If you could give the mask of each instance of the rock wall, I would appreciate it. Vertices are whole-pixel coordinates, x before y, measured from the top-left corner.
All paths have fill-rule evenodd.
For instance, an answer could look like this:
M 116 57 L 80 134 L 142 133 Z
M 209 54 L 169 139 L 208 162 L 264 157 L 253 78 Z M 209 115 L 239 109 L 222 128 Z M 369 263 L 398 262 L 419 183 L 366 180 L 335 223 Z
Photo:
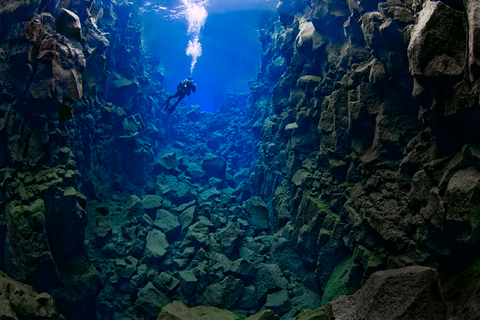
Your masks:
M 141 27 L 142 1 L 26 1 L 2 1 L 0 10 L 0 269 L 16 280 L 32 285 L 39 292 L 47 291 L 55 298 L 60 312 L 68 319 L 155 319 L 171 301 L 181 300 L 189 307 L 205 305 L 232 310 L 244 318 L 266 307 L 289 319 L 305 308 L 314 309 L 345 293 L 354 293 L 374 271 L 417 264 L 437 266 L 442 279 L 465 269 L 478 258 L 478 183 L 480 175 L 478 133 L 478 4 L 473 1 L 310 1 L 285 0 L 278 3 L 279 21 L 269 21 L 259 34 L 264 50 L 261 71 L 252 86 L 250 95 L 230 93 L 217 114 L 205 114 L 194 106 L 179 106 L 171 116 L 159 110 L 168 93 L 162 83 L 163 75 L 155 71 L 159 59 L 142 52 Z M 445 285 L 451 319 L 469 311 L 470 319 L 477 315 L 470 308 L 476 297 L 478 262 Z M 459 295 L 454 279 L 464 282 L 473 274 L 475 279 L 468 287 L 469 297 Z M 297 319 L 307 319 L 323 315 L 323 308 L 311 313 L 303 311 Z M 327 312 L 334 316 L 333 304 Z
M 136 138 L 127 135 L 123 123 L 130 115 L 145 114 L 155 98 L 148 94 L 155 84 L 147 83 L 143 68 L 148 58 L 142 56 L 137 10 L 142 3 L 99 1 L 3 1 L 0 6 L 0 53 L 0 168 L 1 183 L 0 210 L 0 268 L 17 280 L 33 285 L 38 292 L 48 291 L 54 296 L 66 318 L 96 318 L 95 300 L 101 285 L 98 273 L 88 258 L 85 235 L 88 220 L 87 204 L 90 199 L 109 194 L 115 186 L 122 186 L 121 190 L 132 188 L 148 175 L 148 170 L 141 176 L 128 177 L 130 171 L 117 167 L 122 160 L 131 159 L 138 162 L 153 155 L 144 150 Z M 130 142 L 130 147 L 118 152 L 119 145 L 125 141 Z M 164 93 L 160 89 L 155 91 L 159 97 Z
M 250 102 L 258 124 L 264 122 L 255 177 L 258 192 L 267 202 L 274 229 L 284 239 L 273 247 L 272 255 L 279 264 L 287 264 L 307 283 L 315 283 L 325 303 L 340 294 L 354 290 L 375 270 L 415 264 L 437 265 L 442 275 L 451 275 L 465 268 L 478 258 L 478 181 L 480 160 L 478 150 L 478 76 L 474 71 L 479 60 L 475 51 L 479 29 L 474 17 L 478 14 L 478 3 L 470 1 L 361 1 L 287 1 L 280 1 L 277 7 L 282 25 L 272 26 L 261 38 L 267 51 L 260 79 L 271 79 L 275 84 L 272 90 L 253 91 Z M 294 268 L 284 257 L 293 251 L 300 255 Z M 282 70 L 287 69 L 276 82 L 272 78 L 275 70 Z

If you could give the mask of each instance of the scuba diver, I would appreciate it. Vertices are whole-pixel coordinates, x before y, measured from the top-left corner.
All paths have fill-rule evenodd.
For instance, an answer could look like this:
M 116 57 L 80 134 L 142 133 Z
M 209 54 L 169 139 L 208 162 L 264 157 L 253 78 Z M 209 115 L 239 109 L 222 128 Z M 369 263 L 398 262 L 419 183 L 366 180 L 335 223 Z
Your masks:
M 164 111 L 168 110 L 169 113 L 172 113 L 178 104 L 186 95 L 190 96 L 191 92 L 195 92 L 196 90 L 196 86 L 193 82 L 193 79 L 189 78 L 182 81 L 182 82 L 177 85 L 177 92 L 173 95 L 167 98 L 166 102 L 163 108 Z M 178 97 L 179 97 L 177 101 L 169 108 L 170 99 Z

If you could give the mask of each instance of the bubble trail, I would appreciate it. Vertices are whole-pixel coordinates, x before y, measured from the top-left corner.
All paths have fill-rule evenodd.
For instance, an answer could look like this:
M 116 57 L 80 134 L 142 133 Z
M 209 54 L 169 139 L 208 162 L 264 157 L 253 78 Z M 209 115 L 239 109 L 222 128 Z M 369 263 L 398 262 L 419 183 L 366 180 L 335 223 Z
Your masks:
M 188 22 L 188 29 L 187 33 L 191 36 L 191 40 L 189 40 L 186 52 L 187 55 L 192 57 L 192 61 L 190 71 L 193 75 L 193 71 L 198 58 L 202 55 L 202 49 L 200 41 L 200 37 L 201 31 L 206 21 L 208 14 L 205 7 L 208 5 L 208 0 L 181 0 L 184 8 L 181 13 Z

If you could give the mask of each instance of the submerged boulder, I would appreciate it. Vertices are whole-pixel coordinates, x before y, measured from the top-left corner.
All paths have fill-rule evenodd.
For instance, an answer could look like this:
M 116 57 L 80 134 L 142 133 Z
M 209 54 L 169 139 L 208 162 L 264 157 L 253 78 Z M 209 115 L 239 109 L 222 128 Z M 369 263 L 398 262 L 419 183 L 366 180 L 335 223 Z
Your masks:
M 247 212 L 253 226 L 255 228 L 259 231 L 267 230 L 269 225 L 268 214 L 268 210 L 267 206 L 261 197 L 256 196 L 249 199 L 245 202 Z
M 325 311 L 325 320 L 377 319 L 382 320 L 411 319 L 434 319 L 438 320 L 447 319 L 447 308 L 442 293 L 436 270 L 432 268 L 416 266 L 376 272 L 369 278 L 361 289 L 351 296 L 342 296 L 328 304 Z
M 205 172 L 208 177 L 214 177 L 218 178 L 223 179 L 225 178 L 226 170 L 226 161 L 222 157 L 216 156 L 212 154 L 207 154 L 204 159 L 202 163 L 202 168 Z
M 72 38 L 76 40 L 81 40 L 82 31 L 81 24 L 80 20 L 77 14 L 65 8 L 61 8 L 58 13 L 58 16 L 56 21 L 57 29 L 60 33 L 68 37 L 68 38 Z
M 160 258 L 164 256 L 167 252 L 169 245 L 168 241 L 165 234 L 159 230 L 153 230 L 148 233 L 147 237 L 146 246 L 146 253 L 147 257 L 152 258 Z
M 137 307 L 145 312 L 153 318 L 159 314 L 162 308 L 170 303 L 171 301 L 167 296 L 160 291 L 150 282 L 146 286 L 139 291 L 137 302 Z

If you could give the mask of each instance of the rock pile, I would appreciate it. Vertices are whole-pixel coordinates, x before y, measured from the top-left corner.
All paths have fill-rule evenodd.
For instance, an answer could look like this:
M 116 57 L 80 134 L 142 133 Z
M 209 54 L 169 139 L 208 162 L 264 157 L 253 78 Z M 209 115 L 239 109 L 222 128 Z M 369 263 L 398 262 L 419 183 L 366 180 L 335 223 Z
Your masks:
M 87 239 L 90 243 L 89 254 L 94 260 L 104 284 L 96 301 L 103 316 L 115 315 L 116 319 L 125 318 L 154 317 L 173 300 L 188 301 L 189 306 L 206 305 L 232 310 L 247 316 L 263 307 L 269 308 L 278 314 L 284 314 L 294 306 L 315 308 L 319 306 L 320 297 L 286 269 L 282 270 L 271 256 L 272 248 L 279 239 L 268 233 L 270 227 L 267 205 L 258 197 L 252 197 L 244 201 L 233 180 L 223 180 L 213 175 L 208 179 L 197 180 L 189 175 L 188 166 L 169 169 L 159 175 L 154 189 L 157 193 L 125 198 L 121 195 L 114 196 L 110 201 L 90 201 L 87 211 L 91 221 L 87 230 Z M 205 169 L 210 168 L 212 156 L 208 155 L 203 161 Z M 209 174 L 200 168 L 201 177 Z M 275 253 L 281 257 L 281 248 Z M 224 169 L 224 160 L 219 167 Z

